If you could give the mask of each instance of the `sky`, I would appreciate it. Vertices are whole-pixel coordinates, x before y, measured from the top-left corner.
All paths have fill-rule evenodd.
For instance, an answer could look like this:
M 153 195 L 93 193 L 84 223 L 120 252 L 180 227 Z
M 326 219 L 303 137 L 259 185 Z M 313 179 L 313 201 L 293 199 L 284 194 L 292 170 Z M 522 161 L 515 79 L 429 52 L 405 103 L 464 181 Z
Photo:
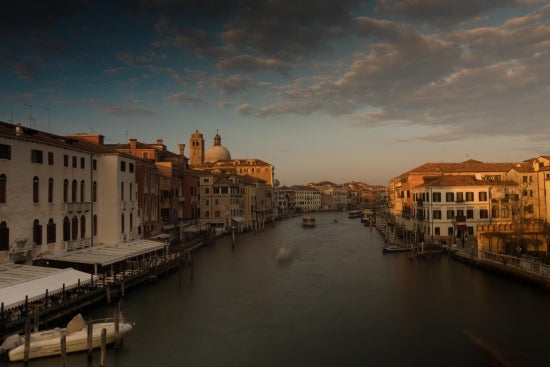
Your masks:
M 257 158 L 272 164 L 281 186 L 328 180 L 337 183 L 356 181 L 387 186 L 390 179 L 427 162 L 460 162 L 471 159 L 489 162 L 518 162 L 550 153 L 550 2 L 533 0 L 388 0 L 366 1 L 340 0 L 111 0 L 58 0 L 42 1 L 6 0 L 0 6 L 0 120 L 63 135 L 78 133 L 100 133 L 108 144 L 124 143 L 133 137 L 146 144 L 162 139 L 169 150 L 178 153 L 178 143 L 186 144 L 185 153 L 189 157 L 189 138 L 197 130 L 204 135 L 206 148 L 212 146 L 217 131 L 233 159 Z

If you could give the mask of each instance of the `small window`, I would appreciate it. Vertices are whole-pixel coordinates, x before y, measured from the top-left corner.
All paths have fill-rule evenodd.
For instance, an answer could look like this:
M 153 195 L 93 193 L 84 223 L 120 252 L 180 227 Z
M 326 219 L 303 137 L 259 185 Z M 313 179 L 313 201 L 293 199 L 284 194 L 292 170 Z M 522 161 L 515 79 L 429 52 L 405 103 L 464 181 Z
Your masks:
M 434 210 L 433 213 L 433 219 L 441 219 L 441 211 L 439 210 Z
M 64 167 L 69 167 L 69 157 L 68 155 L 64 155 L 63 157 Z
M 466 192 L 465 198 L 466 196 L 466 201 L 474 201 L 474 193 L 472 192 Z
M 472 209 L 468 209 L 466 212 L 466 215 L 467 219 L 473 219 L 474 217 L 474 211 Z
M 447 192 L 446 195 L 446 202 L 454 202 L 454 193 L 451 192 Z
M 39 179 L 36 175 L 33 179 L 33 203 L 38 203 L 39 201 Z
M 41 245 L 42 243 L 42 225 L 40 225 L 38 219 L 35 219 L 33 225 L 33 240 L 36 246 L 37 245 Z
M 134 165 L 133 163 L 129 163 L 129 171 L 130 173 L 134 173 Z
M 82 157 L 80 159 L 80 167 L 81 169 L 85 169 L 85 159 L 86 158 Z
M 125 172 L 126 170 L 126 163 L 125 161 L 121 161 L 120 164 L 120 170 L 121 172 Z
M 149 153 L 147 152 L 143 152 L 142 154 L 142 158 L 147 159 L 149 158 Z
M 72 166 L 73 168 L 77 168 L 77 158 L 76 156 L 72 156 Z
M 487 192 L 479 192 L 479 201 L 487 201 Z
M 436 236 L 440 236 L 440 227 L 435 227 L 434 229 L 434 233 Z
M 11 147 L 10 145 L 0 144 L 0 159 L 4 159 L 9 160 L 11 159 Z
M 94 171 L 97 170 L 97 160 L 93 159 L 92 162 L 92 168 Z
M 1 221 L 3 222 L 0 222 L 0 251 L 8 251 L 9 249 L 9 227 L 8 229 L 7 224 L 5 221 Z
M 47 225 L 47 243 L 55 243 L 56 241 L 56 226 L 52 218 L 50 218 Z
M 54 153 L 52 152 L 48 152 L 48 165 L 54 165 Z
M 6 203 L 6 199 L 7 183 L 7 176 L 4 174 L 0 174 L 0 203 Z
M 439 192 L 434 192 L 432 195 L 432 202 L 441 202 L 441 193 Z
M 488 218 L 488 210 L 485 209 L 481 209 L 480 212 L 480 218 L 484 219 Z
M 48 182 L 48 203 L 53 203 L 54 184 L 54 182 L 53 178 L 50 178 Z
M 42 164 L 43 162 L 43 152 L 40 150 L 33 150 L 35 149 L 31 150 L 31 163 L 35 163 Z
M 447 219 L 454 219 L 455 215 L 453 214 L 455 214 L 453 210 L 447 210 Z

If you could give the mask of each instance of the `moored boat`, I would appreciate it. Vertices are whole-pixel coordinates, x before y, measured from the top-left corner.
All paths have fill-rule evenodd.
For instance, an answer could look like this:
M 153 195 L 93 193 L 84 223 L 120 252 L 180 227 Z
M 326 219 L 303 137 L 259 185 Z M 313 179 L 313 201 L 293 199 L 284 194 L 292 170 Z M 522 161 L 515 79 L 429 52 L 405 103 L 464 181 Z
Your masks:
M 314 227 L 315 225 L 315 218 L 311 217 L 304 217 L 302 221 L 303 228 L 304 227 Z
M 395 253 L 411 251 L 412 250 L 417 248 L 415 247 L 407 246 L 389 245 L 385 245 L 382 249 L 383 253 Z
M 88 350 L 88 327 L 81 315 L 77 314 L 65 328 L 57 328 L 31 333 L 28 358 L 31 359 L 57 355 L 61 354 L 61 337 L 65 333 L 66 343 L 66 353 L 70 353 Z M 106 329 L 106 344 L 111 344 L 115 343 L 117 337 L 115 327 L 115 322 L 101 322 L 92 324 L 92 349 L 101 348 L 101 338 L 102 330 Z M 25 336 L 20 336 L 20 345 L 12 349 L 8 353 L 8 357 L 10 362 L 20 361 L 24 361 L 25 345 Z M 118 338 L 121 338 L 132 329 L 132 324 L 127 322 L 119 322 Z

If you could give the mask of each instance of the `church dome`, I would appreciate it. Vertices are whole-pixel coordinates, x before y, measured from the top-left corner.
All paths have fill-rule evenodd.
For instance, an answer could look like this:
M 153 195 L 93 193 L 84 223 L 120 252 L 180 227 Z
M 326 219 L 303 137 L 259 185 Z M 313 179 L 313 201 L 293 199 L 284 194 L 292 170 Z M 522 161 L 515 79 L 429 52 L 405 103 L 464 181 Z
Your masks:
M 226 161 L 231 160 L 231 155 L 227 148 L 221 145 L 221 138 L 218 133 L 214 138 L 214 145 L 208 149 L 205 153 L 205 157 L 204 162 L 207 163 L 214 163 L 217 161 Z

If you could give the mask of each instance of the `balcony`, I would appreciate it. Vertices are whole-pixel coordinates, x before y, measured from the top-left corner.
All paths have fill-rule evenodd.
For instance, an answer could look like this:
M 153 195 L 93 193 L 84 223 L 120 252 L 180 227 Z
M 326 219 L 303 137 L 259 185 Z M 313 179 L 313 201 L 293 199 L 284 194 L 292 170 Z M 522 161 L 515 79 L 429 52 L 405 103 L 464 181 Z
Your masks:
M 66 250 L 67 251 L 71 251 L 89 247 L 91 246 L 91 239 L 89 238 L 83 238 L 85 239 L 76 240 L 72 240 L 63 242 L 63 246 Z
M 64 213 L 83 212 L 83 211 L 87 212 L 90 210 L 91 206 L 91 202 L 74 202 L 70 203 L 63 203 L 63 209 Z

